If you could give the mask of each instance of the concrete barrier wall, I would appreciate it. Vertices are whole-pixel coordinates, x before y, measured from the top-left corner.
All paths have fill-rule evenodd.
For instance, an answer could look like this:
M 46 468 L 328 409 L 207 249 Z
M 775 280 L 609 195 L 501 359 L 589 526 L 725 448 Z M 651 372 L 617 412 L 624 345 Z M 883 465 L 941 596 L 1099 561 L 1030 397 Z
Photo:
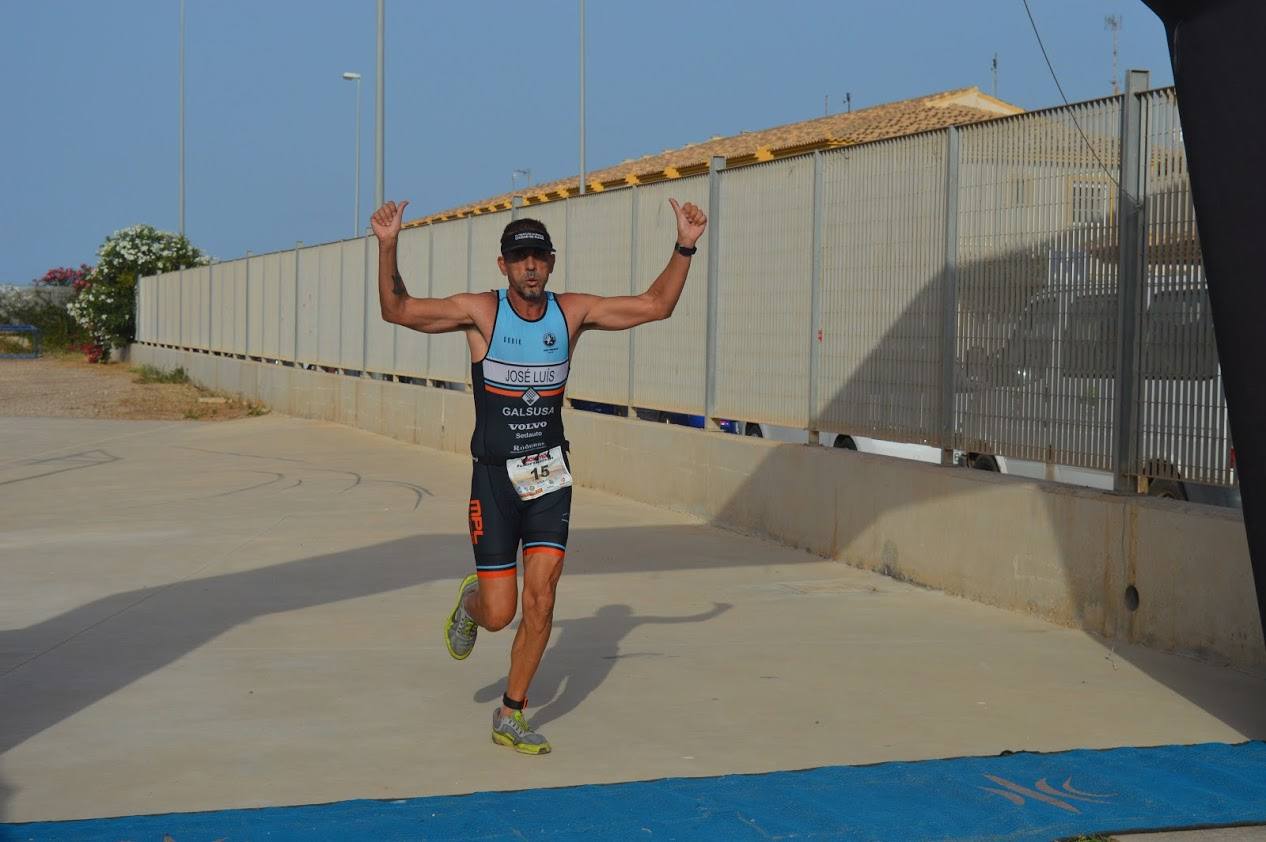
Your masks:
M 702 517 L 718 525 L 767 537 L 824 556 L 991 605 L 1024 612 L 1104 636 L 1255 670 L 1266 666 L 1243 521 L 1238 512 L 1164 500 L 1117 495 L 977 471 L 941 467 L 842 450 L 794 445 L 568 410 L 565 417 L 576 480 L 583 485 Z M 181 366 L 201 385 L 259 400 L 278 412 L 344 424 L 424 446 L 466 453 L 474 420 L 472 398 L 468 393 L 135 344 L 132 360 L 165 368 Z

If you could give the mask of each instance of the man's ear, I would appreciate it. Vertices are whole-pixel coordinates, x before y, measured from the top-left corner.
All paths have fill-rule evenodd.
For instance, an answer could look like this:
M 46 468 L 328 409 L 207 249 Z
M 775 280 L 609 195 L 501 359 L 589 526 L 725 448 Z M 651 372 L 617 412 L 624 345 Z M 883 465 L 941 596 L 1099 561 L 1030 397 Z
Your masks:
M 549 257 L 549 267 L 552 274 L 555 267 L 557 254 L 552 252 Z
M 497 264 L 502 275 L 508 277 L 508 273 L 504 256 L 498 256 L 497 260 Z

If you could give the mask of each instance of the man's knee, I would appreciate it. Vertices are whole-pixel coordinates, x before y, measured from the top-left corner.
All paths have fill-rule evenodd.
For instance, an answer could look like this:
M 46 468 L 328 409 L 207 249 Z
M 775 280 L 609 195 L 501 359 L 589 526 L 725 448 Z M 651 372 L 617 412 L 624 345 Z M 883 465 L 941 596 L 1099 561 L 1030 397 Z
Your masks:
M 557 583 L 556 577 L 539 584 L 526 584 L 523 593 L 523 621 L 535 631 L 545 630 L 551 624 L 555 605 L 555 590 Z
M 517 594 L 511 578 L 510 586 L 481 582 L 477 597 L 479 605 L 474 613 L 481 626 L 488 631 L 499 631 L 511 623 L 515 616 L 517 605 Z
M 550 586 L 540 588 L 525 588 L 523 595 L 523 612 L 525 621 L 535 624 L 549 622 L 552 618 L 555 601 L 554 589 Z
M 513 621 L 515 614 L 515 607 L 511 605 L 507 607 L 499 605 L 485 610 L 483 617 L 485 629 L 492 632 L 498 631 L 506 627 Z

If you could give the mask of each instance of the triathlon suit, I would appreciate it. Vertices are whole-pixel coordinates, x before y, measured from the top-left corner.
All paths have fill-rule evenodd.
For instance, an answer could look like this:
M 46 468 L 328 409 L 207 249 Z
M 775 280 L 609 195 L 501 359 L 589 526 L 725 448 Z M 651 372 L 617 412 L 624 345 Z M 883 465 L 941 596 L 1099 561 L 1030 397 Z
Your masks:
M 498 306 L 488 351 L 483 359 L 471 365 L 476 417 L 471 449 L 474 464 L 468 521 L 479 577 L 515 576 L 519 542 L 525 551 L 542 552 L 561 558 L 565 553 L 572 495 L 571 485 L 523 501 L 511 483 L 506 462 L 566 445 L 561 414 L 570 359 L 568 326 L 554 293 L 547 293 L 545 312 L 536 320 L 523 319 L 514 311 L 505 290 L 497 290 Z

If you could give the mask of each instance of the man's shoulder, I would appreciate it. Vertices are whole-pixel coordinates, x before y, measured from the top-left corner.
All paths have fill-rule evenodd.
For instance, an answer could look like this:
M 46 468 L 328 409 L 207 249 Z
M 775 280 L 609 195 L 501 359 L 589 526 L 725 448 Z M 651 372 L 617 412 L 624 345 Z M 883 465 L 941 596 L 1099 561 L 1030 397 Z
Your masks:
M 561 304 L 565 304 L 569 302 L 579 303 L 582 302 L 591 302 L 601 297 L 590 293 L 569 292 L 555 293 L 556 300 Z
M 499 290 L 488 290 L 479 292 L 462 293 L 466 300 L 476 306 L 484 308 L 491 306 L 495 307 L 499 299 Z

